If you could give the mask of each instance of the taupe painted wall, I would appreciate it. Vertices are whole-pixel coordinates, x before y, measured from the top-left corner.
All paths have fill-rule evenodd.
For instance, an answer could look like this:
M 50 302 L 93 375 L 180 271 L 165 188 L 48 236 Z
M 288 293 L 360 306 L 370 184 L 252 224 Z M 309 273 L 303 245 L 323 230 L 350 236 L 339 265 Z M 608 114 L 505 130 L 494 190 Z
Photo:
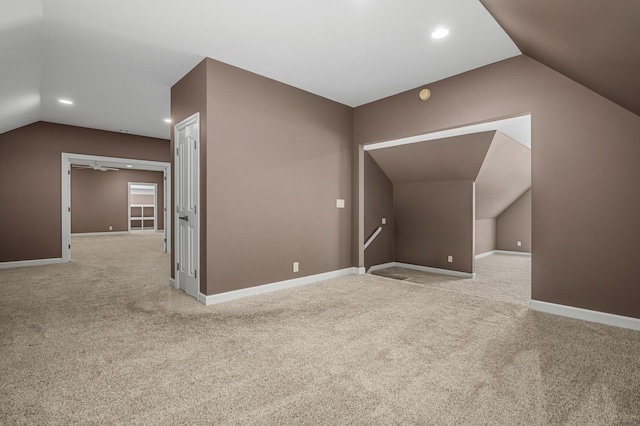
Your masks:
M 206 194 L 207 184 L 207 170 L 205 161 L 207 150 L 207 96 L 206 87 L 207 81 L 206 60 L 203 60 L 171 88 L 171 117 L 172 121 L 170 141 L 170 159 L 172 166 L 172 170 L 175 170 L 174 157 L 175 148 L 174 137 L 174 126 L 196 113 L 200 114 L 199 134 L 200 138 L 200 207 L 200 230 L 201 236 L 207 235 L 208 224 L 206 220 L 201 220 L 207 216 Z M 201 237 L 200 252 L 200 268 L 199 272 L 200 286 L 200 292 L 205 293 L 207 274 L 206 266 L 207 252 L 206 240 Z M 171 240 L 172 247 L 171 254 L 171 277 L 175 279 L 175 228 Z M 173 220 L 173 213 L 175 209 L 175 179 L 171 179 L 171 186 L 173 205 L 167 220 Z
M 396 261 L 405 263 L 471 273 L 474 269 L 474 181 L 440 181 L 434 182 L 400 183 L 394 184 L 394 194 L 396 241 Z M 448 255 L 453 255 L 453 262 L 449 264 L 447 260 Z
M 365 152 L 364 198 L 365 208 L 364 233 L 367 240 L 381 225 L 382 231 L 365 251 L 364 258 L 366 268 L 373 266 L 395 261 L 395 226 L 394 213 L 393 184 L 387 176 L 373 159 L 369 153 Z M 386 224 L 382 226 L 382 217 L 386 219 Z
M 528 148 L 505 135 L 496 131 L 483 163 L 477 175 L 476 182 L 476 219 L 494 219 L 521 195 L 526 190 L 531 187 L 531 152 Z
M 416 89 L 356 108 L 354 114 L 354 144 L 358 145 L 426 133 L 530 112 L 532 116 L 532 246 L 532 299 L 640 318 L 640 288 L 637 284 L 637 266 L 640 253 L 637 237 L 640 233 L 640 197 L 636 196 L 640 173 L 637 161 L 640 156 L 640 117 L 628 111 L 543 65 L 525 56 L 520 56 L 428 85 L 433 93 L 427 102 L 421 102 Z
M 476 255 L 496 250 L 496 219 L 476 219 L 475 224 L 475 255 Z
M 206 153 L 207 175 L 207 266 L 208 272 L 206 295 L 351 267 L 351 165 L 352 109 L 309 93 L 211 59 L 207 59 L 207 137 L 209 146 Z M 346 209 L 336 209 L 336 199 L 346 199 Z M 293 261 L 299 262 L 300 272 L 292 273 Z
M 501 250 L 531 252 L 531 190 L 529 189 L 503 212 L 496 220 L 496 249 Z M 523 246 L 517 246 L 517 241 L 521 241 Z
M 0 261 L 13 261 L 55 258 L 61 258 L 61 152 L 158 161 L 169 161 L 169 141 L 165 140 L 77 127 L 43 122 L 38 122 L 0 135 Z
M 156 212 L 157 212 L 157 230 L 164 230 L 164 213 L 162 208 L 164 204 L 163 177 L 163 172 L 135 170 L 124 170 L 103 172 L 90 169 L 82 169 L 72 168 L 71 179 L 71 233 L 109 232 L 109 226 L 113 227 L 112 232 L 128 231 L 128 182 L 157 184 Z M 144 196 L 145 200 L 150 197 L 149 203 L 153 204 L 153 195 Z
M 196 111 L 201 112 L 201 236 L 201 293 L 212 294 L 351 267 L 351 171 L 352 109 L 272 80 L 207 58 L 172 89 L 172 119 L 176 122 Z M 335 201 L 340 198 L 346 200 L 346 208 L 337 210 Z M 292 264 L 299 261 L 300 272 L 292 273 Z

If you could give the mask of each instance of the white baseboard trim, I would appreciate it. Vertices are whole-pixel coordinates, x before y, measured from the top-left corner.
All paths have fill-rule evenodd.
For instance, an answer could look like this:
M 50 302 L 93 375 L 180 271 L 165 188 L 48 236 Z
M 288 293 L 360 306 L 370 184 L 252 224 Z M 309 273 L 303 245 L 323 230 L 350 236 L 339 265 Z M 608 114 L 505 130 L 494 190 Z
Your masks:
M 80 233 L 72 233 L 71 236 L 98 236 L 117 235 L 125 235 L 131 233 L 128 231 L 106 231 L 104 232 Z
M 365 274 L 366 272 L 366 271 L 365 267 L 359 267 L 358 269 L 357 267 L 358 273 L 359 274 Z
M 586 321 L 604 324 L 633 330 L 640 331 L 640 319 L 612 314 L 574 307 L 535 300 L 530 300 L 529 305 L 530 309 L 551 314 L 578 319 Z
M 359 268 L 354 267 L 338 270 L 277 282 L 241 289 L 213 295 L 206 295 L 199 292 L 198 301 L 203 304 L 208 305 L 222 303 L 233 300 L 246 297 L 263 294 L 285 289 L 312 284 L 317 282 L 349 275 L 354 275 L 359 274 Z
M 494 254 L 495 254 L 495 250 L 493 250 L 491 251 L 475 255 L 475 260 L 490 256 Z
M 177 289 L 176 284 L 176 282 L 174 278 L 170 278 L 169 281 L 169 286 L 173 288 Z
M 52 264 L 63 263 L 63 258 L 51 258 L 49 259 L 42 259 L 28 260 L 18 261 L 0 262 L 0 269 L 8 268 L 25 267 L 43 265 Z
M 491 251 L 479 254 L 475 256 L 475 259 L 479 259 L 495 254 L 511 255 L 518 256 L 522 256 L 531 257 L 531 253 L 529 252 L 506 251 L 504 251 L 506 250 L 493 250 Z
M 476 273 L 469 273 L 457 271 L 443 269 L 410 264 L 399 262 L 390 262 L 388 263 L 371 266 L 368 271 L 369 274 L 373 271 L 384 269 L 392 267 L 398 267 L 420 271 L 464 278 L 474 278 Z
M 385 269 L 398 266 L 396 262 L 390 262 L 386 263 L 377 265 L 370 266 L 367 272 L 368 273 L 370 273 L 374 271 Z
M 495 250 L 495 254 L 511 255 L 516 256 L 520 256 L 531 257 L 531 253 L 529 252 L 508 251 L 502 250 Z

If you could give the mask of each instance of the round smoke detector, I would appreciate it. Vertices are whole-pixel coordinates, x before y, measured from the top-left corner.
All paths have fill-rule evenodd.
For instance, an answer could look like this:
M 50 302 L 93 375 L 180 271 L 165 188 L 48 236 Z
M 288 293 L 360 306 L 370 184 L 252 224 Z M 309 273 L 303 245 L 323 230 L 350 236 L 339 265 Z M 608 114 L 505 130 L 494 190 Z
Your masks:
M 419 96 L 421 100 L 426 101 L 431 96 L 431 92 L 429 89 L 425 88 L 419 92 Z

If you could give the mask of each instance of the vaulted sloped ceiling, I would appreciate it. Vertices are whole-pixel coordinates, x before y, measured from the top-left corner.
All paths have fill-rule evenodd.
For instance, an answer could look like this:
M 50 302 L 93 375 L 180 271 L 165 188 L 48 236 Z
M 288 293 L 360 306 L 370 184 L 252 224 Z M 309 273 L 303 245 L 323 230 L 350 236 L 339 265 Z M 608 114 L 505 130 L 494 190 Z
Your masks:
M 496 132 L 476 179 L 476 219 L 490 219 L 495 218 L 499 215 L 525 192 L 531 187 L 531 151 L 527 148 L 500 132 Z
M 640 0 L 480 0 L 523 53 L 572 79 L 636 114 L 640 114 Z
M 368 151 L 374 159 L 393 183 L 419 182 L 451 180 L 475 180 L 482 166 L 485 157 L 494 137 L 495 131 L 482 132 L 464 135 Z
M 531 151 L 527 147 L 498 131 L 488 131 L 372 150 L 368 151 L 374 160 L 393 183 L 426 182 L 453 180 L 472 180 L 476 182 L 476 219 L 494 219 L 531 187 Z

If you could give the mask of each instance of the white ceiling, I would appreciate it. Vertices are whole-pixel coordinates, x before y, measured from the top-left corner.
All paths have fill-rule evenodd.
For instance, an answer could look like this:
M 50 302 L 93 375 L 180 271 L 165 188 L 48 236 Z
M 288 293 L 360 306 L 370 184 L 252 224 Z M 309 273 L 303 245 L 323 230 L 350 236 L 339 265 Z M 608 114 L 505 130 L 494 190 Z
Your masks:
M 164 138 L 169 138 L 169 125 L 162 121 L 170 115 L 170 87 L 205 57 L 211 57 L 350 106 L 357 106 L 520 54 L 519 50 L 478 0 L 269 0 L 135 0 L 1 0 L 0 10 L 0 133 L 39 120 L 117 131 L 122 129 L 135 134 Z M 433 40 L 429 34 L 440 25 L 452 31 L 446 39 Z M 71 107 L 58 104 L 57 98 L 68 98 L 76 102 Z

